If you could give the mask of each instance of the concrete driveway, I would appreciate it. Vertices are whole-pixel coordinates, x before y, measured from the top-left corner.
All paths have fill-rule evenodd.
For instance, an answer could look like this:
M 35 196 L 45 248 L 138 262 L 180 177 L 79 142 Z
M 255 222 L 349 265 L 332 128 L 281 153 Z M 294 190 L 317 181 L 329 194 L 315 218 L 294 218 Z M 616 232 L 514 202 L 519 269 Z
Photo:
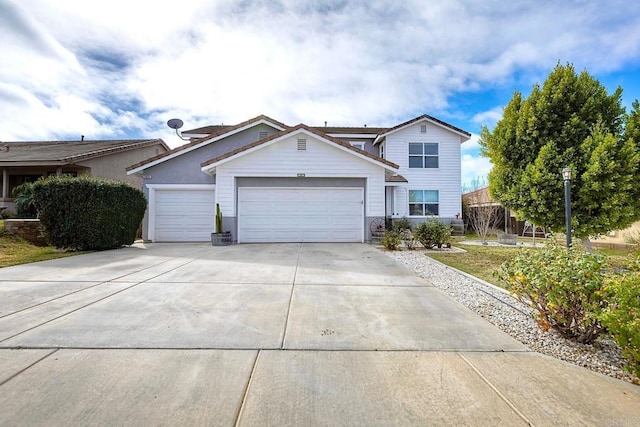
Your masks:
M 239 245 L 221 248 L 194 244 L 140 244 L 128 248 L 21 266 L 0 269 L 0 425 L 183 425 L 528 425 L 572 424 L 577 425 L 632 425 L 640 423 L 640 388 L 534 353 L 371 246 L 355 244 L 307 244 Z

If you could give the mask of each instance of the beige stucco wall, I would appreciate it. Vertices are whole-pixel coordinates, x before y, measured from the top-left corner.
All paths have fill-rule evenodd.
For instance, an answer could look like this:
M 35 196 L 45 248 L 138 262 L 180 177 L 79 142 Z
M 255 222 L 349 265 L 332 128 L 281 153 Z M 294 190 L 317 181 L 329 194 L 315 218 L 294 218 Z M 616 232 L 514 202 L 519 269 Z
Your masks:
M 130 183 L 133 187 L 142 188 L 142 177 L 138 175 L 127 175 L 126 168 L 141 161 L 149 158 L 166 150 L 158 143 L 157 145 L 149 146 L 127 151 L 120 152 L 80 162 L 80 164 L 89 168 L 91 175 L 98 177 L 123 181 Z
M 603 236 L 597 239 L 591 239 L 595 243 L 614 243 L 618 244 L 623 243 L 631 243 L 628 241 L 629 237 L 635 237 L 636 239 L 640 239 L 640 222 L 636 222 L 630 227 L 626 229 L 622 230 L 618 230 L 611 233 Z

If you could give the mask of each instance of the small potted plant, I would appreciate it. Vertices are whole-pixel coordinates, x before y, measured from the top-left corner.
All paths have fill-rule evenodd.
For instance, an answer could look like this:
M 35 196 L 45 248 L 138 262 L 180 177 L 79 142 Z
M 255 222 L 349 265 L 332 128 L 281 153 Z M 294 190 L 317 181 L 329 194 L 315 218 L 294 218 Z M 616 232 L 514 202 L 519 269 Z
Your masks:
M 219 204 L 216 204 L 215 230 L 215 232 L 211 234 L 211 241 L 213 246 L 224 246 L 231 245 L 232 241 L 231 232 L 227 231 L 223 232 L 222 230 L 223 218 Z

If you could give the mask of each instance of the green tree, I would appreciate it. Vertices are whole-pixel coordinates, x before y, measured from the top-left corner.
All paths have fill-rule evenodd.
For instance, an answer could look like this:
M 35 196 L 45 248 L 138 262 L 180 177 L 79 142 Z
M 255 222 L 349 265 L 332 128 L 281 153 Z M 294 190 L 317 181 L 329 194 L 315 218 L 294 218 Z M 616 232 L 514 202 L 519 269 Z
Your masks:
M 588 251 L 591 247 L 589 237 L 624 228 L 640 218 L 640 153 L 639 149 L 640 125 L 638 101 L 628 116 L 621 104 L 622 90 L 619 86 L 611 96 L 602 85 L 585 71 L 577 74 L 572 65 L 558 64 L 541 87 L 535 84 L 528 99 L 516 92 L 504 111 L 503 117 L 491 132 L 485 126 L 481 132 L 481 144 L 484 155 L 490 158 L 494 166 L 489 175 L 489 189 L 492 197 L 533 223 L 546 227 L 557 232 L 565 232 L 564 203 L 562 169 L 567 166 L 571 168 L 572 226 L 574 234 L 583 240 Z
M 18 216 L 22 218 L 37 218 L 37 210 L 34 203 L 33 188 L 34 182 L 26 182 L 15 187 L 12 192 L 17 210 Z

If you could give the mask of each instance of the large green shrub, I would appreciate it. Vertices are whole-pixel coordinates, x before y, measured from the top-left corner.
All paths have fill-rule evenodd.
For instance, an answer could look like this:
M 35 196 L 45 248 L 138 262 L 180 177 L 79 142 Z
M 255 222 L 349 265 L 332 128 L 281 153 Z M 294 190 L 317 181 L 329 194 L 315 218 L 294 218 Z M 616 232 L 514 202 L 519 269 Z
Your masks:
M 117 182 L 87 176 L 75 177 L 52 177 L 36 182 L 33 187 L 34 201 L 50 241 L 55 247 L 75 250 L 102 250 L 115 248 L 133 243 L 146 208 L 146 200 L 142 192 L 123 182 Z
M 611 334 L 621 348 L 622 354 L 629 363 L 629 370 L 633 372 L 640 378 L 640 267 L 640 256 L 634 270 L 622 275 L 609 277 L 606 281 L 606 291 L 611 303 L 602 312 L 599 319 Z
M 504 263 L 497 274 L 500 280 L 509 286 L 512 293 L 529 301 L 537 313 L 537 322 L 543 330 L 554 329 L 564 336 L 582 343 L 591 343 L 605 330 L 598 317 L 608 303 L 604 289 L 606 265 L 606 258 L 598 254 L 590 254 L 576 249 L 569 251 L 553 242 L 548 248 L 537 250 L 523 250 L 511 261 Z
M 413 231 L 413 237 L 417 240 L 426 248 L 433 248 L 434 246 L 441 247 L 446 244 L 449 243 L 451 235 L 451 227 L 436 219 L 429 219 L 415 227 Z

